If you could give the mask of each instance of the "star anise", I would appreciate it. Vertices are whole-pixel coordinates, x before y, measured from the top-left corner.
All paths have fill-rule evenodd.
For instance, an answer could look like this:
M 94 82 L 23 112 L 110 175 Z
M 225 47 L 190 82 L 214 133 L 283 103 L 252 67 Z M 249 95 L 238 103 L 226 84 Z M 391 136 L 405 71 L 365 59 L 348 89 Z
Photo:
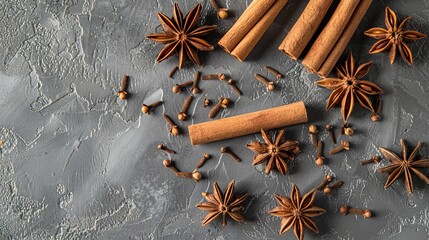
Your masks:
M 196 49 L 202 51 L 211 51 L 215 48 L 200 37 L 207 35 L 217 29 L 216 25 L 196 27 L 200 17 L 201 4 L 197 4 L 184 18 L 180 9 L 179 8 L 177 3 L 175 2 L 173 16 L 171 19 L 162 13 L 158 13 L 158 17 L 160 21 L 164 31 L 163 33 L 154 33 L 147 36 L 146 38 L 159 43 L 166 44 L 166 45 L 159 54 L 156 60 L 157 62 L 161 62 L 168 58 L 177 52 L 179 55 L 179 68 L 183 67 L 187 57 L 197 66 L 201 65 Z
M 293 184 L 291 193 L 290 198 L 288 197 L 278 195 L 274 195 L 277 201 L 280 205 L 269 211 L 269 213 L 275 216 L 282 218 L 281 222 L 280 233 L 281 235 L 287 231 L 293 226 L 294 234 L 298 240 L 302 240 L 304 236 L 304 229 L 307 228 L 314 232 L 318 233 L 319 231 L 316 225 L 311 218 L 318 216 L 326 212 L 325 209 L 312 205 L 313 201 L 314 201 L 317 190 L 313 189 L 302 197 L 301 196 L 298 188 Z
M 203 192 L 203 195 L 207 202 L 202 203 L 197 205 L 198 209 L 209 211 L 202 223 L 202 227 L 210 223 L 220 216 L 222 215 L 222 225 L 227 225 L 226 216 L 228 215 L 234 220 L 238 222 L 244 222 L 245 218 L 241 212 L 242 208 L 240 205 L 243 203 L 248 196 L 248 194 L 242 195 L 236 198 L 233 198 L 234 186 L 234 179 L 229 184 L 226 190 L 224 195 L 215 181 L 213 184 L 213 194 Z
M 371 100 L 368 95 L 372 96 L 382 94 L 383 90 L 372 82 L 364 80 L 359 80 L 367 74 L 373 62 L 368 62 L 361 65 L 357 68 L 355 68 L 355 61 L 352 53 L 350 53 L 348 59 L 345 63 L 345 66 L 337 66 L 337 78 L 325 78 L 316 82 L 317 85 L 333 91 L 328 99 L 327 108 L 328 110 L 335 106 L 341 104 L 341 113 L 344 120 L 347 123 L 354 107 L 356 101 L 364 108 L 374 113 L 375 111 Z
M 368 52 L 372 54 L 376 54 L 384 51 L 388 51 L 391 65 L 394 63 L 398 51 L 404 60 L 409 64 L 413 63 L 412 53 L 409 47 L 405 43 L 405 41 L 412 42 L 425 38 L 426 36 L 425 34 L 412 30 L 406 30 L 404 29 L 407 24 L 411 18 L 410 16 L 405 19 L 400 23 L 398 28 L 397 21 L 397 17 L 395 13 L 388 7 L 386 7 L 385 21 L 386 29 L 382 28 L 372 28 L 366 31 L 364 35 L 374 38 L 378 40 Z
M 252 165 L 257 165 L 262 163 L 268 160 L 265 167 L 265 171 L 268 175 L 275 165 L 279 171 L 283 174 L 287 174 L 288 167 L 286 161 L 286 159 L 294 160 L 295 155 L 299 153 L 299 142 L 290 140 L 284 140 L 285 130 L 281 130 L 277 132 L 274 142 L 268 132 L 263 129 L 262 128 L 261 133 L 265 143 L 261 143 L 256 141 L 246 145 L 252 151 L 257 154 L 253 159 Z
M 403 139 L 400 140 L 402 155 L 402 159 L 397 155 L 391 151 L 386 149 L 382 147 L 379 148 L 384 157 L 393 163 L 388 166 L 379 168 L 377 172 L 384 173 L 388 173 L 390 174 L 385 184 L 386 190 L 391 184 L 397 180 L 400 175 L 404 174 L 405 182 L 406 189 L 408 193 L 413 193 L 413 188 L 412 173 L 429 184 L 429 178 L 426 176 L 419 170 L 416 168 L 425 168 L 429 167 L 429 159 L 414 160 L 420 149 L 422 144 L 421 142 L 418 142 L 416 146 L 412 152 L 410 156 L 407 156 L 407 149 Z

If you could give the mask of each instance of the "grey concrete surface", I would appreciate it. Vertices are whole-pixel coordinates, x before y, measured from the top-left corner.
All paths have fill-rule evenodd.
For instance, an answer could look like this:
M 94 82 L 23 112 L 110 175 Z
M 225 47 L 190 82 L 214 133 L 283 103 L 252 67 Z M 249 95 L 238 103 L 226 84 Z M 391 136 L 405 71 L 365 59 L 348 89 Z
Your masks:
M 405 138 L 411 147 L 419 141 L 426 143 L 419 154 L 426 158 L 429 153 L 429 63 L 427 39 L 410 44 L 416 64 L 410 66 L 400 59 L 393 65 L 389 65 L 387 54 L 369 55 L 368 50 L 376 40 L 362 36 L 364 30 L 376 26 L 384 26 L 384 9 L 387 4 L 398 13 L 400 20 L 412 14 L 411 27 L 429 34 L 429 4 L 427 0 L 374 1 L 349 46 L 360 63 L 372 60 L 374 64 L 367 78 L 384 88 L 383 122 L 375 123 L 369 121 L 369 113 L 357 107 L 350 119 L 357 133 L 349 138 L 353 148 L 348 152 L 328 157 L 326 166 L 316 167 L 313 161 L 314 151 L 307 133 L 308 123 L 287 128 L 287 138 L 301 141 L 302 152 L 290 166 L 290 174 L 284 176 L 275 171 L 268 175 L 263 172 L 263 166 L 253 167 L 251 163 L 253 155 L 244 145 L 262 137 L 258 134 L 201 146 L 191 146 L 187 134 L 176 138 L 169 136 L 162 114 L 167 113 L 175 117 L 189 92 L 181 95 L 174 94 L 170 91 L 174 84 L 191 79 L 196 69 L 205 73 L 228 72 L 245 94 L 239 98 L 227 85 L 211 81 L 201 83 L 204 92 L 198 95 L 191 107 L 192 119 L 179 123 L 183 130 L 190 124 L 206 121 L 209 109 L 201 108 L 204 98 L 231 97 L 234 106 L 221 113 L 221 118 L 303 100 L 307 104 L 311 123 L 321 126 L 331 123 L 338 127 L 342 122 L 338 107 L 328 112 L 324 108 L 329 91 L 313 85 L 319 77 L 307 73 L 300 63 L 292 61 L 276 49 L 299 16 L 307 1 L 291 0 L 244 63 L 239 62 L 218 48 L 213 52 L 200 55 L 206 65 L 197 68 L 188 64 L 171 79 L 166 76 L 177 62 L 177 56 L 157 65 L 154 60 L 162 46 L 145 39 L 146 35 L 161 29 L 155 14 L 160 11 L 172 16 L 172 1 L 136 0 L 0 0 L 0 138 L 5 141 L 0 157 L 0 239 L 294 239 L 293 232 L 279 236 L 280 219 L 269 215 L 267 211 L 275 206 L 274 193 L 288 195 L 293 182 L 304 192 L 318 185 L 325 174 L 331 174 L 346 183 L 343 187 L 328 197 L 318 193 L 315 204 L 327 209 L 327 214 L 314 219 L 321 233 L 304 232 L 307 239 L 428 239 L 429 211 L 428 205 L 429 189 L 420 179 L 415 179 L 415 193 L 411 197 L 406 193 L 402 178 L 385 191 L 383 187 L 388 175 L 376 173 L 376 169 L 388 162 L 362 167 L 359 162 L 379 153 L 377 148 L 382 145 L 399 153 L 399 138 Z M 236 191 L 251 194 L 243 209 L 248 222 L 242 225 L 231 221 L 225 228 L 218 222 L 204 228 L 200 226 L 205 213 L 194 206 L 202 200 L 201 191 L 212 191 L 211 183 L 216 180 L 223 189 L 231 179 L 236 180 Z M 219 1 L 221 5 L 230 8 L 234 17 L 218 22 L 208 1 L 198 0 L 203 4 L 202 23 L 219 25 L 218 32 L 210 36 L 209 41 L 215 43 L 245 9 L 251 0 Z M 164 158 L 172 158 L 179 169 L 191 171 L 205 152 L 214 155 L 201 170 L 205 178 L 198 183 L 185 179 L 179 179 L 161 165 Z M 274 79 L 262 68 L 266 64 L 281 71 L 286 77 L 278 81 L 279 89 L 269 94 L 262 85 L 254 80 L 253 73 L 259 73 Z M 344 217 L 337 210 L 341 204 L 371 209 L 375 216 L 369 219 L 351 215 Z M 123 102 L 115 96 L 122 74 L 131 75 L 129 90 L 131 97 Z M 141 103 L 164 100 L 166 104 L 149 116 L 140 114 Z M 229 145 L 244 161 L 237 163 L 219 153 L 221 145 Z M 178 151 L 178 155 L 167 155 L 155 149 L 160 142 Z M 183 11 L 189 11 L 197 0 L 177 0 Z M 320 138 L 329 142 L 329 136 L 322 130 Z

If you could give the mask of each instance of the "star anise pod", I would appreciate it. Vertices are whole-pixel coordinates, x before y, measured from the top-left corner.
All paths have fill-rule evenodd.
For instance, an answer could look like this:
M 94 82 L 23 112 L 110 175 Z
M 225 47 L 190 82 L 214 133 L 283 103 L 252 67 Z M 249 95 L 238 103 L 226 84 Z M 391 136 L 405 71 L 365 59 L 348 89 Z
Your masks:
M 426 184 L 429 184 L 429 178 L 426 176 L 419 170 L 416 168 L 425 168 L 429 167 L 429 159 L 414 160 L 420 149 L 422 144 L 421 142 L 418 142 L 411 155 L 407 156 L 407 149 L 403 139 L 400 140 L 402 155 L 402 159 L 397 155 L 391 151 L 381 147 L 379 149 L 385 158 L 392 162 L 389 166 L 379 168 L 377 172 L 384 173 L 388 173 L 390 174 L 386 182 L 384 187 L 387 189 L 394 182 L 398 179 L 400 175 L 404 174 L 405 182 L 406 189 L 408 193 L 413 193 L 413 189 L 412 172 L 418 177 L 426 182 Z
M 341 113 L 344 120 L 347 123 L 354 107 L 356 101 L 364 108 L 374 113 L 375 111 L 371 100 L 369 96 L 379 95 L 383 93 L 383 90 L 372 82 L 364 80 L 360 80 L 367 74 L 373 62 L 368 62 L 361 65 L 357 68 L 355 68 L 355 61 L 352 53 L 350 53 L 348 59 L 345 63 L 345 66 L 337 66 L 337 78 L 325 78 L 316 82 L 317 85 L 333 91 L 328 99 L 327 108 L 328 110 L 335 106 L 341 104 Z
M 246 145 L 252 151 L 257 154 L 253 159 L 252 165 L 257 165 L 262 163 L 268 160 L 265 167 L 265 171 L 268 175 L 275 165 L 279 171 L 283 174 L 287 174 L 288 167 L 286 161 L 286 159 L 294 160 L 295 155 L 299 153 L 299 142 L 290 140 L 284 140 L 285 130 L 279 130 L 276 134 L 274 142 L 268 132 L 263 129 L 262 128 L 261 133 L 265 143 L 261 143 L 256 141 Z
M 183 67 L 187 57 L 197 66 L 201 65 L 201 63 L 196 50 L 205 51 L 212 51 L 214 47 L 204 40 L 200 38 L 210 33 L 217 29 L 217 25 L 203 26 L 197 28 L 197 24 L 200 18 L 201 4 L 197 4 L 184 18 L 180 9 L 179 8 L 177 3 L 175 2 L 173 16 L 171 19 L 162 13 L 158 13 L 158 17 L 165 32 L 159 33 L 154 33 L 147 36 L 146 38 L 159 43 L 166 44 L 166 45 L 159 54 L 156 60 L 157 62 L 161 62 L 168 58 L 177 52 L 179 55 L 179 69 Z
M 368 52 L 372 54 L 376 54 L 384 51 L 388 51 L 391 65 L 394 63 L 398 51 L 404 60 L 409 64 L 413 63 L 412 53 L 410 49 L 404 41 L 413 42 L 425 38 L 426 36 L 425 34 L 412 30 L 406 30 L 404 29 L 411 18 L 410 16 L 405 19 L 400 23 L 398 28 L 397 21 L 397 17 L 395 13 L 388 7 L 386 7 L 385 21 L 386 29 L 377 27 L 376 28 L 372 28 L 366 31 L 364 35 L 374 38 L 378 40 Z
M 213 194 L 203 192 L 203 195 L 206 201 L 196 206 L 201 210 L 205 210 L 209 212 L 204 219 L 202 223 L 202 227 L 210 223 L 222 215 L 222 225 L 227 225 L 226 216 L 228 215 L 234 220 L 238 222 L 244 222 L 245 218 L 241 212 L 242 208 L 240 205 L 245 201 L 249 194 L 242 195 L 236 198 L 233 198 L 234 190 L 234 179 L 229 184 L 224 195 L 215 181 L 213 184 Z
M 293 184 L 291 193 L 290 198 L 288 197 L 278 195 L 274 195 L 277 201 L 280 205 L 269 211 L 269 213 L 275 216 L 282 218 L 281 222 L 280 233 L 281 235 L 287 231 L 293 226 L 294 234 L 298 240 L 302 240 L 304 236 L 304 229 L 307 228 L 314 232 L 318 233 L 319 231 L 316 225 L 311 218 L 318 216 L 326 212 L 325 209 L 312 205 L 313 201 L 314 201 L 317 190 L 313 189 L 302 197 L 301 196 L 298 188 Z

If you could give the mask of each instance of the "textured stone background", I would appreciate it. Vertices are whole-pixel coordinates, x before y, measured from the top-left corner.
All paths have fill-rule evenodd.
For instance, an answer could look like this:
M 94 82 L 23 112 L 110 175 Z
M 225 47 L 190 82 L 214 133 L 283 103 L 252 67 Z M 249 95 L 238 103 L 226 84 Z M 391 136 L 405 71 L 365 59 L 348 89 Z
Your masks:
M 266 176 L 261 165 L 255 168 L 251 164 L 252 154 L 244 144 L 261 138 L 259 134 L 201 146 L 191 147 L 187 134 L 174 139 L 168 135 L 167 126 L 160 116 L 165 112 L 175 117 L 188 93 L 180 95 L 170 93 L 173 84 L 192 79 L 195 69 L 207 73 L 226 72 L 236 80 L 245 95 L 238 97 L 227 85 L 217 82 L 201 82 L 203 91 L 191 107 L 193 119 L 179 124 L 184 130 L 188 124 L 206 121 L 208 109 L 201 108 L 203 98 L 230 97 L 234 102 L 233 107 L 222 113 L 221 118 L 303 100 L 308 105 L 310 122 L 322 126 L 329 122 L 338 126 L 342 123 L 338 108 L 326 113 L 324 107 L 329 91 L 314 86 L 317 76 L 308 74 L 302 66 L 284 55 L 276 49 L 304 8 L 307 1 L 291 0 L 245 63 L 241 63 L 218 48 L 212 53 L 201 55 L 206 66 L 199 68 L 188 65 L 171 80 L 166 76 L 178 60 L 174 57 L 160 64 L 153 62 L 161 47 L 145 39 L 146 34 L 161 30 L 155 12 L 162 11 L 171 17 L 173 1 L 134 0 L 0 0 L 0 138 L 6 142 L 1 150 L 0 169 L 0 239 L 80 239 L 84 238 L 119 239 L 295 239 L 292 232 L 278 236 L 280 219 L 266 213 L 276 205 L 272 193 L 289 195 L 292 182 L 304 192 L 318 185 L 327 172 L 345 181 L 344 187 L 329 196 L 318 194 L 315 204 L 327 208 L 327 213 L 315 219 L 321 233 L 305 233 L 307 239 L 427 239 L 429 231 L 429 190 L 419 178 L 415 183 L 415 193 L 411 197 L 406 194 L 402 179 L 387 190 L 382 189 L 388 175 L 375 173 L 377 168 L 387 162 L 363 167 L 358 162 L 378 154 L 379 145 L 399 151 L 399 138 L 406 138 L 411 146 L 421 139 L 426 143 L 420 152 L 423 157 L 428 156 L 429 130 L 428 39 L 410 45 L 415 57 L 415 65 L 409 66 L 401 60 L 390 66 L 386 53 L 372 56 L 367 53 L 374 40 L 363 36 L 362 32 L 372 26 L 384 26 L 384 8 L 386 4 L 398 12 L 400 19 L 412 14 L 411 26 L 425 33 L 429 33 L 429 0 L 374 1 L 350 45 L 359 62 L 373 60 L 374 64 L 367 78 L 385 89 L 382 123 L 369 122 L 370 114 L 358 108 L 349 121 L 355 125 L 357 134 L 351 137 L 352 151 L 328 158 L 326 165 L 320 168 L 313 163 L 314 149 L 309 145 L 308 124 L 287 128 L 288 138 L 301 141 L 303 151 L 291 165 L 290 175 L 283 176 L 276 171 Z M 251 196 L 246 203 L 244 212 L 249 221 L 244 224 L 231 223 L 223 228 L 218 222 L 204 228 L 200 227 L 204 213 L 194 206 L 202 200 L 201 191 L 211 191 L 211 183 L 217 180 L 223 189 L 231 179 L 236 179 L 238 192 L 248 192 Z M 171 156 L 181 170 L 192 170 L 205 151 L 215 156 L 201 169 L 205 178 L 197 184 L 191 180 L 179 179 L 162 166 L 162 160 Z M 262 69 L 264 65 L 273 66 L 286 75 L 278 83 L 280 87 L 273 93 L 267 93 L 263 85 L 253 79 L 254 72 L 273 78 Z M 214 44 L 249 4 L 250 0 L 219 1 L 232 10 L 234 17 L 219 23 L 219 31 L 209 39 Z M 337 209 L 342 204 L 372 209 L 376 217 L 366 220 L 358 216 L 342 217 Z M 127 101 L 119 101 L 115 95 L 123 73 L 131 76 L 129 91 L 132 95 Z M 141 102 L 151 102 L 162 98 L 166 104 L 149 117 L 140 113 Z M 229 145 L 244 160 L 239 164 L 218 152 L 221 145 Z M 198 1 L 203 3 L 203 22 L 208 24 L 218 23 L 208 1 Z M 177 155 L 169 156 L 156 150 L 157 143 L 164 143 L 178 151 Z M 180 6 L 186 13 L 197 0 L 179 0 Z M 320 137 L 328 142 L 328 136 L 323 130 Z

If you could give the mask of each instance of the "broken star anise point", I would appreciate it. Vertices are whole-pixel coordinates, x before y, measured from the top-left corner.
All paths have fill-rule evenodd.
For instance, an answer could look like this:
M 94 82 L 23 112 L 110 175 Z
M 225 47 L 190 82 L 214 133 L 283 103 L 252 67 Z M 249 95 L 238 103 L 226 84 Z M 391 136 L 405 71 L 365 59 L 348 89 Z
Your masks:
M 289 170 L 285 159 L 294 160 L 295 155 L 299 153 L 299 141 L 284 140 L 285 130 L 279 130 L 276 134 L 274 141 L 271 137 L 268 132 L 263 129 L 262 128 L 261 133 L 265 143 L 257 141 L 247 144 L 247 147 L 256 154 L 253 160 L 252 164 L 255 165 L 261 164 L 266 161 L 265 171 L 268 175 L 275 166 L 284 176 L 287 172 Z
M 317 85 L 332 91 L 331 95 L 329 96 L 326 108 L 329 109 L 337 105 L 341 105 L 341 113 L 344 121 L 347 123 L 352 112 L 356 101 L 362 107 L 374 113 L 375 111 L 373 104 L 369 96 L 381 95 L 384 91 L 375 84 L 369 81 L 361 80 L 368 72 L 373 62 L 368 62 L 361 65 L 356 68 L 355 65 L 355 60 L 351 52 L 344 65 L 337 66 L 337 78 L 324 78 L 316 82 Z
M 233 198 L 234 190 L 234 185 L 235 183 L 233 179 L 229 184 L 225 192 L 223 194 L 216 182 L 213 183 L 213 194 L 204 192 L 203 195 L 206 201 L 196 206 L 201 210 L 209 211 L 202 223 L 202 227 L 212 222 L 219 217 L 222 217 L 222 225 L 226 226 L 227 222 L 226 217 L 229 216 L 234 220 L 238 222 L 245 222 L 245 218 L 241 211 L 242 209 L 241 204 L 245 201 L 249 194 L 246 194 Z
M 411 17 L 404 18 L 398 27 L 397 21 L 397 17 L 394 11 L 387 7 L 386 6 L 385 21 L 386 29 L 378 27 L 372 28 L 366 31 L 365 30 L 365 35 L 374 38 L 378 40 L 369 51 L 370 54 L 376 54 L 384 51 L 388 51 L 390 62 L 393 65 L 398 51 L 404 61 L 411 65 L 413 62 L 412 52 L 408 46 L 405 42 L 414 42 L 422 39 L 426 37 L 426 35 L 417 31 L 413 30 L 404 30 Z
M 197 4 L 184 18 L 182 13 L 176 2 L 174 5 L 173 17 L 171 19 L 162 13 L 158 13 L 158 17 L 164 32 L 160 33 L 152 33 L 145 37 L 155 42 L 165 44 L 165 46 L 159 54 L 156 60 L 159 63 L 170 57 L 177 52 L 179 55 L 179 63 L 178 67 L 181 69 L 184 65 L 187 57 L 196 65 L 200 67 L 201 63 L 198 54 L 196 50 L 205 51 L 211 51 L 215 48 L 200 37 L 202 37 L 216 30 L 218 26 L 214 25 L 197 27 L 200 16 L 201 8 L 201 4 Z
M 293 184 L 291 193 L 290 198 L 288 197 L 278 195 L 274 195 L 277 201 L 280 205 L 269 211 L 270 214 L 282 218 L 281 223 L 280 232 L 278 233 L 282 234 L 289 230 L 292 227 L 297 240 L 302 240 L 304 236 L 304 229 L 307 228 L 314 232 L 318 233 L 319 231 L 315 223 L 311 218 L 318 216 L 326 212 L 326 210 L 322 208 L 312 205 L 317 191 L 315 188 L 301 197 L 300 192 L 296 185 Z
M 387 149 L 380 147 L 379 149 L 385 158 L 392 162 L 387 166 L 379 168 L 377 172 L 384 173 L 388 173 L 390 174 L 384 186 L 386 189 L 390 187 L 392 183 L 398 179 L 400 175 L 404 174 L 405 182 L 406 189 L 408 193 L 412 194 L 414 189 L 412 177 L 412 172 L 418 177 L 426 182 L 426 184 L 429 184 L 429 178 L 421 172 L 418 168 L 429 168 L 429 159 L 421 159 L 416 161 L 414 160 L 420 149 L 422 143 L 419 141 L 412 152 L 408 157 L 407 148 L 403 139 L 400 140 L 402 154 L 402 158 L 397 155 L 393 152 Z

